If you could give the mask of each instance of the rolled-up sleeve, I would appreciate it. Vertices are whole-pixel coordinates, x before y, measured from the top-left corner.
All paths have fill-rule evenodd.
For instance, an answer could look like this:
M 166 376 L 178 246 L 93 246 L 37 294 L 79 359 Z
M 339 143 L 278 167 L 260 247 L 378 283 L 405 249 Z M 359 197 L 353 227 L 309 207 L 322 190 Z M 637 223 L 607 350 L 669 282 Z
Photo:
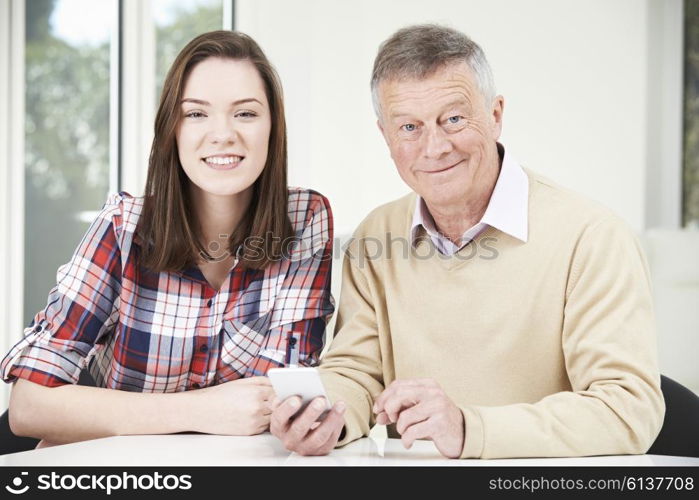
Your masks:
M 122 216 L 122 195 L 112 195 L 89 228 L 69 262 L 58 269 L 56 286 L 50 291 L 46 307 L 35 316 L 31 324 L 24 332 L 24 336 L 10 351 L 1 362 L 0 368 L 4 382 L 14 382 L 18 377 L 49 387 L 76 383 L 91 354 L 104 336 L 111 331 L 118 317 L 115 305 L 120 293 L 121 281 L 121 258 L 119 244 Z

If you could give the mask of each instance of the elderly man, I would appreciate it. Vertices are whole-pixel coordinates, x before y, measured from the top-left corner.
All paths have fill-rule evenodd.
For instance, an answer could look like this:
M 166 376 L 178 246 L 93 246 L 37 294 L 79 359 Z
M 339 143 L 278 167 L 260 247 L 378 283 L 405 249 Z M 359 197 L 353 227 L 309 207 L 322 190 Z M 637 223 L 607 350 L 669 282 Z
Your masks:
M 270 429 L 291 450 L 307 455 L 322 454 L 367 434 L 373 423 L 389 424 L 389 436 L 400 436 L 407 448 L 417 439 L 431 439 L 444 456 L 458 458 L 542 457 L 645 453 L 655 438 L 663 421 L 664 407 L 659 381 L 648 274 L 639 243 L 624 223 L 611 212 L 520 166 L 498 141 L 502 127 L 504 99 L 495 94 L 491 71 L 480 47 L 459 31 L 435 25 L 422 25 L 403 28 L 382 44 L 373 67 L 372 88 L 379 126 L 401 177 L 415 193 L 375 209 L 360 225 L 346 254 L 336 336 L 319 369 L 334 408 L 319 425 L 316 421 L 324 406 L 316 401 L 295 417 L 301 401 L 293 397 L 275 406 Z

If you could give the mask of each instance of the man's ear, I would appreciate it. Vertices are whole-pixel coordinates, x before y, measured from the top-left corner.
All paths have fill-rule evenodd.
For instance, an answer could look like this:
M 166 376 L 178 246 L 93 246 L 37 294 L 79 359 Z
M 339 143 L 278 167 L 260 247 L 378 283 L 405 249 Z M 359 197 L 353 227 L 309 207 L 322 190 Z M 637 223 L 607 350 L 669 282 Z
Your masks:
M 502 130 L 503 117 L 504 111 L 504 97 L 501 95 L 497 95 L 493 101 L 491 111 L 493 120 L 492 131 L 495 140 L 498 140 L 501 134 Z

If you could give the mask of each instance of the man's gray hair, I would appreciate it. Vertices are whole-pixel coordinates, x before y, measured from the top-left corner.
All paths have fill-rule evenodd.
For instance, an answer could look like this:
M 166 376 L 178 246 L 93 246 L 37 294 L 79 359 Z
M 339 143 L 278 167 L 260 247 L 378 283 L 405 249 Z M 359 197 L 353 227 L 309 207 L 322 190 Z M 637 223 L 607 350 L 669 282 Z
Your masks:
M 400 79 L 423 79 L 448 64 L 465 61 L 473 72 L 478 86 L 487 104 L 491 103 L 495 96 L 495 87 L 492 72 L 484 53 L 480 46 L 464 34 L 454 29 L 436 24 L 420 24 L 405 27 L 399 30 L 381 44 L 374 63 L 371 81 L 372 100 L 377 117 L 381 118 L 378 91 L 379 84 L 384 81 Z

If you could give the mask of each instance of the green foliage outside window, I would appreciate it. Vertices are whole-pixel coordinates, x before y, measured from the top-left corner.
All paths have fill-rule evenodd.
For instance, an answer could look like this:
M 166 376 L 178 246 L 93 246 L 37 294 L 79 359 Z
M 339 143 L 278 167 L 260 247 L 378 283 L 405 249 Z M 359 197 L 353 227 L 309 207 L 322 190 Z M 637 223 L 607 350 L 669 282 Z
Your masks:
M 107 195 L 109 176 L 109 45 L 74 47 L 51 33 L 50 18 L 56 4 L 56 0 L 33 0 L 26 3 L 25 90 L 25 122 L 25 325 L 45 305 L 48 292 L 55 283 L 57 266 L 67 262 L 88 226 L 78 219 L 78 214 L 86 210 L 99 210 Z

